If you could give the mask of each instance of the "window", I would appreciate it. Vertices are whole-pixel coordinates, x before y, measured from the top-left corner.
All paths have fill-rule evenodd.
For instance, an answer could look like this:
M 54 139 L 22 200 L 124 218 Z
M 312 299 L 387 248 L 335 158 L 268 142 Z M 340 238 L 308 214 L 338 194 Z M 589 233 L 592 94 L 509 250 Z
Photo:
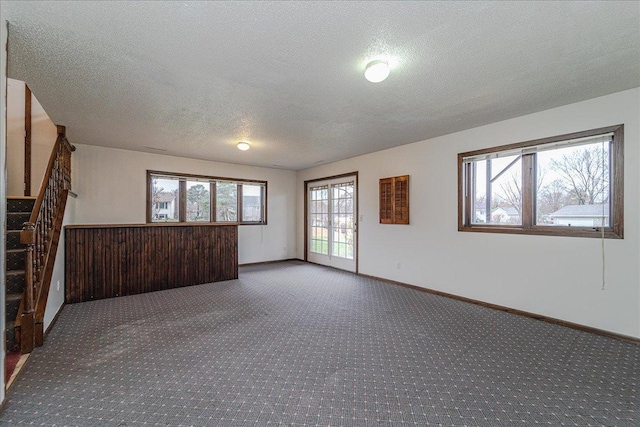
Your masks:
M 189 222 L 210 222 L 211 191 L 210 193 L 211 184 L 207 181 L 202 181 L 186 180 L 186 220 Z
M 381 179 L 379 181 L 379 221 L 383 224 L 409 224 L 409 175 L 400 176 Z
M 249 184 L 242 184 L 242 216 L 244 221 L 255 222 L 259 222 L 261 218 L 262 204 L 262 197 L 263 187 L 259 185 Z
M 151 209 L 150 214 L 151 222 L 175 222 L 179 221 L 179 206 L 178 199 L 180 182 L 176 177 L 156 176 L 152 176 L 150 180 L 149 188 L 151 192 L 150 198 L 151 202 Z
M 148 192 L 147 205 L 147 222 L 226 222 L 244 224 L 266 224 L 266 181 L 244 180 L 172 173 L 165 172 L 147 171 Z
M 329 236 L 329 187 L 325 184 L 324 186 L 314 187 L 309 190 L 310 200 L 311 224 L 311 252 L 323 254 L 328 254 Z
M 216 185 L 216 222 L 237 222 L 238 204 L 238 200 L 237 196 L 238 192 L 238 185 L 232 182 L 218 182 Z
M 458 154 L 459 184 L 459 231 L 470 231 L 591 237 L 623 238 L 623 125 L 615 126 Z

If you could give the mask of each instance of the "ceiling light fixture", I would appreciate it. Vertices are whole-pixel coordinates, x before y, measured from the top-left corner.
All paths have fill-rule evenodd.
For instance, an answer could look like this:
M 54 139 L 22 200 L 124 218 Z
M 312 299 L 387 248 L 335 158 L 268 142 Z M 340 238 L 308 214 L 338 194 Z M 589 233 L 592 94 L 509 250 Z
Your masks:
M 237 148 L 242 151 L 245 151 L 249 149 L 250 148 L 250 144 L 248 142 L 242 141 L 237 143 Z
M 390 71 L 389 66 L 387 62 L 382 60 L 375 60 L 368 63 L 366 67 L 365 74 L 365 78 L 369 81 L 375 83 L 380 82 L 384 80 L 388 77 Z

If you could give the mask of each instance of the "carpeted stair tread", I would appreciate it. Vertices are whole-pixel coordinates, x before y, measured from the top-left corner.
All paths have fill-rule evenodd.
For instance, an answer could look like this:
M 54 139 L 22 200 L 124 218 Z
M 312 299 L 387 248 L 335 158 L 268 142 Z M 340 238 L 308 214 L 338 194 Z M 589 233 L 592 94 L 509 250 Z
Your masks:
M 6 251 L 6 270 L 9 271 L 22 270 L 25 266 L 25 259 L 26 253 L 24 249 L 12 249 Z
M 16 350 L 15 339 L 15 319 L 11 320 L 6 320 L 5 325 L 5 344 L 7 353 Z
M 7 322 L 11 320 L 15 320 L 18 313 L 19 308 L 22 297 L 22 293 L 17 293 L 13 294 L 6 294 L 6 314 L 5 318 Z
M 24 222 L 28 222 L 31 214 L 27 212 L 23 213 L 24 212 L 17 213 L 7 212 L 7 230 L 22 230 Z
M 7 212 L 31 212 L 35 203 L 36 199 L 35 197 L 23 197 L 19 198 L 7 198 Z
M 9 353 L 15 346 L 15 321 L 23 295 L 25 284 L 25 245 L 20 243 L 20 234 L 24 223 L 29 221 L 36 199 L 35 197 L 11 197 L 6 200 L 6 229 L 5 251 L 6 267 L 5 276 L 6 280 L 5 309 L 5 337 L 6 349 Z
M 22 230 L 8 230 L 6 236 L 6 248 L 7 250 L 18 249 L 24 249 L 25 245 L 21 244 L 20 241 L 20 231 Z
M 25 281 L 25 270 L 14 270 L 6 272 L 6 294 L 15 294 L 20 293 L 20 294 L 24 291 Z

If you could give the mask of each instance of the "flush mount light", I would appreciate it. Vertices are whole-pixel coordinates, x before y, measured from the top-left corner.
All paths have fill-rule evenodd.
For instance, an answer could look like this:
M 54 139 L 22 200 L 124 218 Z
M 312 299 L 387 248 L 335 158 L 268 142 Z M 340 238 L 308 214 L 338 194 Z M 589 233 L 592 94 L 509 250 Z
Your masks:
M 248 142 L 242 141 L 237 143 L 237 148 L 242 151 L 245 151 L 249 149 L 250 148 L 250 144 Z
M 375 60 L 368 63 L 366 67 L 365 74 L 365 78 L 369 81 L 375 83 L 380 82 L 384 80 L 388 77 L 390 70 L 387 62 L 382 60 Z

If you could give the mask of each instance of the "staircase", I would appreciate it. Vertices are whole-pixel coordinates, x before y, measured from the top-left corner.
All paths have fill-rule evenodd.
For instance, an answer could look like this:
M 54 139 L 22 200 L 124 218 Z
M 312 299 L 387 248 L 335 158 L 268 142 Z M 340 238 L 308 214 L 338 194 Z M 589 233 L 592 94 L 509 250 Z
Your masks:
M 11 197 L 7 199 L 7 210 L 6 263 L 6 349 L 9 353 L 17 348 L 15 337 L 15 323 L 24 291 L 25 285 L 25 245 L 20 243 L 20 232 L 25 222 L 28 222 L 36 199 L 35 197 Z

